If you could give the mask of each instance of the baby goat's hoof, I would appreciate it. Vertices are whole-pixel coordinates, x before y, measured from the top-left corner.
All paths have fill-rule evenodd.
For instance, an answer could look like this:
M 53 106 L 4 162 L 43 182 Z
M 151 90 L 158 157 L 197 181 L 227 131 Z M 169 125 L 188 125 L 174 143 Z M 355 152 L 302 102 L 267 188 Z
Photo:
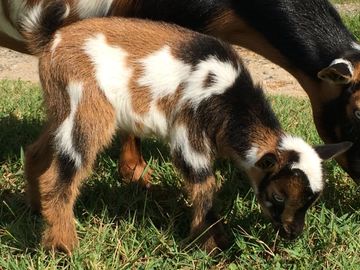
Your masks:
M 147 162 L 140 162 L 142 163 L 133 164 L 123 163 L 119 163 L 119 168 L 118 166 L 119 173 L 124 179 L 127 183 L 136 182 L 140 184 L 142 186 L 146 188 L 150 188 L 151 186 L 151 179 L 153 171 L 146 163 Z
M 46 250 L 53 251 L 58 251 L 66 253 L 67 255 L 71 255 L 73 250 L 78 246 L 78 241 L 77 236 L 75 231 L 66 233 L 61 231 L 60 231 L 56 233 L 55 234 L 53 230 L 48 229 L 44 232 L 42 240 L 42 244 Z
M 204 225 L 202 230 L 198 229 L 196 233 L 192 233 L 189 239 L 192 243 L 197 244 L 200 248 L 206 252 L 211 255 L 216 255 L 222 251 L 230 247 L 231 243 L 225 231 L 221 222 L 212 225 L 208 224 Z
M 200 244 L 201 248 L 211 255 L 216 255 L 222 251 L 227 249 L 230 245 L 230 242 L 228 238 L 225 234 L 211 233 L 209 233 L 209 234 L 205 236 L 200 240 Z

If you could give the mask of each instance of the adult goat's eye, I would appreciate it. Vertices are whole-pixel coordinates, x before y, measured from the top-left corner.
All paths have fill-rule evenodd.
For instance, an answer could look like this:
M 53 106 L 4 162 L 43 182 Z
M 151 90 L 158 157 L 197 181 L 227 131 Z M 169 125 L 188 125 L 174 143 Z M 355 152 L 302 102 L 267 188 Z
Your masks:
M 275 202 L 279 204 L 280 204 L 284 203 L 284 199 L 285 201 L 284 197 L 281 196 L 275 193 L 272 194 L 274 195 L 272 195 Z

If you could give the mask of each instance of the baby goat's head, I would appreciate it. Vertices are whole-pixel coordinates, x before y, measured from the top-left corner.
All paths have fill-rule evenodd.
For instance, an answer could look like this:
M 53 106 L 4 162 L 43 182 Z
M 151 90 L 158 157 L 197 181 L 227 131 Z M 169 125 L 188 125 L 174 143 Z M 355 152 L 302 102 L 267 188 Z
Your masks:
M 313 148 L 301 139 L 288 136 L 282 136 L 275 152 L 257 153 L 261 155 L 256 160 L 252 168 L 248 171 L 258 199 L 263 211 L 271 220 L 276 229 L 280 230 L 280 235 L 291 240 L 295 238 L 303 231 L 305 214 L 308 208 L 315 202 L 322 192 L 324 185 L 322 167 L 322 161 L 329 159 L 343 153 L 351 147 L 352 143 L 347 142 L 336 144 L 318 146 Z

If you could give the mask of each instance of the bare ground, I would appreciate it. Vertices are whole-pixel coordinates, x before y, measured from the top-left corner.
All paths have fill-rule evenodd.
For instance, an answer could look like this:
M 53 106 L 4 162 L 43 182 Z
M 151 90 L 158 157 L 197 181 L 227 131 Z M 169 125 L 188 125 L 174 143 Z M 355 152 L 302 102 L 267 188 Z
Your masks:
M 243 49 L 239 49 L 240 54 L 249 68 L 254 79 L 262 84 L 267 92 L 301 97 L 306 95 L 305 93 L 297 82 L 289 73 L 262 57 L 250 51 Z M 37 58 L 35 57 L 15 52 L 5 48 L 0 47 L 0 79 L 19 79 L 36 83 L 39 81 L 38 77 Z M 350 14 L 360 11 L 360 3 L 353 3 L 351 4 L 342 4 L 337 6 L 341 13 Z

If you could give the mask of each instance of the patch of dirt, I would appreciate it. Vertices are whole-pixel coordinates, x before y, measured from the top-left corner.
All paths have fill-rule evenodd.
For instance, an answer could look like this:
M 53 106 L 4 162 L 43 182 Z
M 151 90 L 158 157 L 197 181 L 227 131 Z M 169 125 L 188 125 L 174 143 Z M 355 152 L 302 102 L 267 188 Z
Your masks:
M 262 57 L 248 50 L 242 48 L 238 48 L 239 53 L 248 67 L 255 81 L 260 82 L 267 92 L 302 97 L 307 96 L 300 86 L 297 82 L 291 75 L 281 68 Z M 0 79 L 8 78 L 9 79 L 19 79 L 36 83 L 39 83 L 38 74 L 38 62 L 36 57 L 15 52 L 5 48 L 0 48 Z M 350 15 L 359 12 L 360 8 L 360 3 L 351 3 L 347 4 L 335 5 L 340 12 L 341 13 Z
M 0 79 L 11 79 L 15 80 L 19 79 L 27 81 L 35 82 L 39 82 L 38 73 L 38 61 L 36 57 L 16 52 L 9 49 L 0 47 Z

